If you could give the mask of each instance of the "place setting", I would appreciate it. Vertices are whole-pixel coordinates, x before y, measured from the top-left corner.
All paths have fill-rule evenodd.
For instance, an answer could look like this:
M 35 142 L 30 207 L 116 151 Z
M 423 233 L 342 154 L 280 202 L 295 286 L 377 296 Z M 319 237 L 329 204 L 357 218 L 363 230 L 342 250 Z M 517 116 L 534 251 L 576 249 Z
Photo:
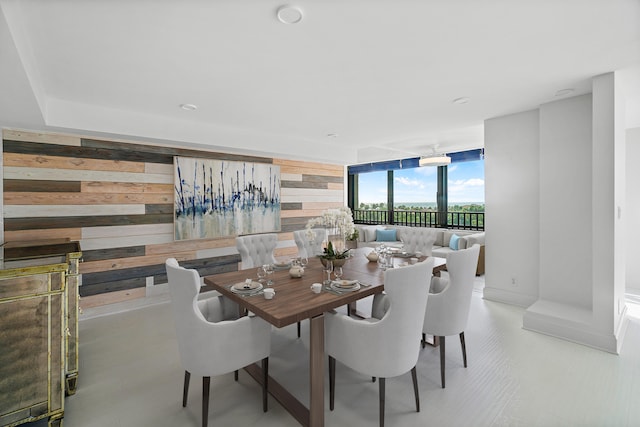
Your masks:
M 335 294 L 340 294 L 357 291 L 361 289 L 361 283 L 357 280 L 348 280 L 342 279 L 343 273 L 343 268 L 340 266 L 336 266 L 331 269 L 325 268 L 326 273 L 327 271 L 328 278 L 324 284 L 324 289 Z M 335 279 L 331 281 L 331 274 L 332 272 Z
M 262 294 L 264 292 L 264 288 L 263 284 L 252 280 L 253 279 L 247 279 L 243 282 L 237 283 L 229 286 L 229 290 L 234 293 L 245 297 L 250 296 Z

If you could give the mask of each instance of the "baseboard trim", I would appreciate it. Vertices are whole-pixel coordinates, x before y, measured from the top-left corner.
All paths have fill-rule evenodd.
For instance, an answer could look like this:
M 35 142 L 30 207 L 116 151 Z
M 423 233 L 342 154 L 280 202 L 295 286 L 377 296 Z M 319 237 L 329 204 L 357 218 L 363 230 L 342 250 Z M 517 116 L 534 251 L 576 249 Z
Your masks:
M 594 329 L 592 311 L 569 305 L 550 301 L 538 300 L 527 309 L 523 317 L 523 329 L 540 333 L 615 354 L 619 354 L 619 348 L 622 342 L 621 337 L 615 335 L 613 330 L 610 334 L 600 332 Z M 624 333 L 619 327 L 617 333 Z
M 490 287 L 485 284 L 483 291 L 483 299 L 503 303 L 519 306 L 524 308 L 528 307 L 537 301 L 537 296 L 528 295 L 510 291 L 503 289 Z

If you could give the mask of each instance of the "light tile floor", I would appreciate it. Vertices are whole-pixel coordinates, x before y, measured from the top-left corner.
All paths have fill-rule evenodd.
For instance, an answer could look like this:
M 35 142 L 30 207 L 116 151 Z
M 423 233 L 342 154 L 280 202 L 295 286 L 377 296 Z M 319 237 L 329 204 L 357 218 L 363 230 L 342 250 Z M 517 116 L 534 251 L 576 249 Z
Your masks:
M 420 414 L 414 411 L 410 374 L 387 380 L 386 426 L 411 427 L 420 425 L 439 426 L 639 426 L 640 422 L 640 322 L 636 305 L 632 307 L 626 338 L 620 355 L 611 354 L 522 329 L 523 308 L 483 300 L 481 279 L 473 295 L 469 325 L 466 333 L 469 368 L 463 369 L 458 339 L 447 340 L 447 389 L 440 388 L 438 348 L 422 349 L 417 369 L 422 408 Z M 94 313 L 80 323 L 80 373 L 77 394 L 66 399 L 64 427 L 138 426 L 171 427 L 200 425 L 201 381 L 193 377 L 188 408 L 181 408 L 183 371 L 179 364 L 175 335 L 169 304 L 160 301 L 154 305 L 107 316 Z M 242 371 L 239 382 L 234 382 L 232 374 L 211 379 L 210 426 L 298 426 L 292 417 L 270 397 L 268 414 L 261 411 L 260 387 Z M 328 394 L 325 421 L 327 426 L 375 426 L 378 422 L 378 384 L 338 364 L 336 410 L 328 411 Z M 303 322 L 303 338 L 297 340 L 295 326 L 273 330 L 270 373 L 302 399 L 307 399 L 308 324 Z

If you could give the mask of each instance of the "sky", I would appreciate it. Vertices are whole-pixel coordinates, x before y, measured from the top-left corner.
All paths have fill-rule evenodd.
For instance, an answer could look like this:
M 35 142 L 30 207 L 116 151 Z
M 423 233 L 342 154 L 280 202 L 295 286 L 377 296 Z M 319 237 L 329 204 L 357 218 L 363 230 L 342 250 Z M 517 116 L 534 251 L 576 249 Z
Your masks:
M 448 168 L 448 200 L 449 204 L 465 202 L 484 203 L 484 160 L 452 163 Z M 437 167 L 419 167 L 394 171 L 394 203 L 419 202 L 436 202 L 437 182 Z M 359 174 L 358 182 L 359 188 L 359 203 L 387 203 L 387 171 Z

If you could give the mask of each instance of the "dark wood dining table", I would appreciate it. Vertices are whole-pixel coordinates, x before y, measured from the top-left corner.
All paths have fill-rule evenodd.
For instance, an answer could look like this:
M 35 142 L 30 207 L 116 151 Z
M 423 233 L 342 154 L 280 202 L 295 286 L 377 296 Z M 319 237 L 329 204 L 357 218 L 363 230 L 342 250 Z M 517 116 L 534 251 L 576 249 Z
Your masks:
M 358 291 L 340 293 L 327 291 L 324 287 L 322 292 L 318 294 L 312 292 L 310 288 L 312 283 L 322 283 L 326 276 L 319 258 L 310 259 L 303 276 L 298 278 L 290 277 L 288 269 L 276 270 L 273 275 L 275 297 L 269 301 L 262 295 L 244 296 L 231 292 L 230 287 L 234 284 L 242 282 L 249 278 L 257 280 L 256 269 L 241 270 L 204 277 L 205 288 L 215 290 L 238 303 L 240 307 L 253 313 L 278 328 L 284 327 L 308 319 L 310 323 L 310 348 L 309 352 L 310 382 L 309 404 L 308 408 L 270 376 L 268 380 L 268 391 L 301 425 L 315 427 L 324 426 L 324 314 L 341 306 L 348 306 L 350 314 L 357 314 L 355 307 L 356 301 L 383 291 L 383 282 L 384 272 L 376 262 L 369 262 L 365 255 L 370 252 L 371 248 L 360 248 L 351 251 L 352 255 L 343 266 L 343 280 L 357 280 L 363 284 Z M 261 369 L 257 364 L 244 368 L 257 382 L 262 382 Z M 446 259 L 436 258 L 435 274 L 445 268 Z M 396 258 L 393 262 L 397 265 L 410 259 Z

